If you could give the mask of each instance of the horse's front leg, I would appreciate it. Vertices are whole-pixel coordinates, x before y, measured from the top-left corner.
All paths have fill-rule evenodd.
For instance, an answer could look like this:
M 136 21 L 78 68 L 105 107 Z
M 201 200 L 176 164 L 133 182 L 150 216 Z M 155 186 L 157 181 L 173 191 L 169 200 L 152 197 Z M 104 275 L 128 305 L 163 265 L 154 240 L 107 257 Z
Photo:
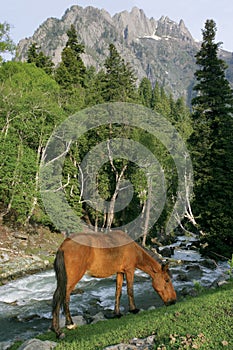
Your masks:
M 117 273 L 116 280 L 116 285 L 115 302 L 115 307 L 114 312 L 117 317 L 119 317 L 121 316 L 120 309 L 120 300 L 122 292 L 122 287 L 123 283 L 124 275 L 123 273 Z
M 129 311 L 133 313 L 138 313 L 139 311 L 140 310 L 136 308 L 134 297 L 133 285 L 134 279 L 134 271 L 128 271 L 126 274 L 127 287 L 127 291 L 129 303 Z

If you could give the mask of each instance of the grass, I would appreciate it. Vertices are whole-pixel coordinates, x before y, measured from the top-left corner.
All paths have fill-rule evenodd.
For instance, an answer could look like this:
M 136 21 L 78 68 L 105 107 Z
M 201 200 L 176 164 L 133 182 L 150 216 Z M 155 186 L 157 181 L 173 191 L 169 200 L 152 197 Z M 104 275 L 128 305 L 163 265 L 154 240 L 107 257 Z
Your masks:
M 155 336 L 155 344 L 154 349 L 159 350 L 192 349 L 233 349 L 233 281 L 231 280 L 227 285 L 214 289 L 201 291 L 197 297 L 191 297 L 181 300 L 177 304 L 167 307 L 158 308 L 154 310 L 142 312 L 136 315 L 127 315 L 119 319 L 113 319 L 88 325 L 81 326 L 76 329 L 71 331 L 65 330 L 66 336 L 64 340 L 59 340 L 56 350 L 100 350 L 107 346 L 123 342 L 127 342 L 134 337 L 141 338 L 154 334 Z M 53 332 L 49 332 L 39 336 L 40 340 L 46 340 L 57 341 Z M 16 345 L 10 349 L 17 349 Z

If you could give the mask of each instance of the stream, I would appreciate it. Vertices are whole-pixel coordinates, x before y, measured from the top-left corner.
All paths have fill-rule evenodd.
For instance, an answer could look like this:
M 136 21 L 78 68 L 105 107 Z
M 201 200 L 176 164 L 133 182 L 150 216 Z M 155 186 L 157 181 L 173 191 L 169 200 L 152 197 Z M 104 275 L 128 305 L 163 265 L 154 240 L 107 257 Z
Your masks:
M 31 338 L 40 333 L 48 330 L 51 322 L 51 310 L 52 296 L 56 287 L 56 283 L 54 271 L 50 270 L 21 278 L 0 287 L 0 320 L 1 324 L 0 333 L 0 350 L 1 348 L 1 343 Z M 181 295 L 189 294 L 190 290 L 193 290 L 195 282 L 204 287 L 216 286 L 217 282 L 226 280 L 227 277 L 226 272 L 228 268 L 227 262 L 219 262 L 217 264 L 211 260 L 203 258 L 198 251 L 192 248 L 192 238 L 183 237 L 179 237 L 176 243 L 168 247 L 175 249 L 171 258 L 177 262 L 170 267 L 173 277 L 173 283 L 178 295 L 178 300 Z M 70 311 L 73 316 L 82 314 L 87 322 L 91 322 L 93 316 L 99 312 L 109 312 L 114 310 L 115 290 L 115 276 L 104 279 L 98 279 L 85 275 L 76 287 L 82 291 L 71 295 Z M 139 309 L 147 309 L 153 306 L 163 306 L 162 302 L 151 286 L 151 280 L 149 276 L 137 269 L 135 275 L 134 291 L 136 304 Z M 121 311 L 123 314 L 128 312 L 128 302 L 126 288 L 126 283 L 124 282 L 121 301 Z

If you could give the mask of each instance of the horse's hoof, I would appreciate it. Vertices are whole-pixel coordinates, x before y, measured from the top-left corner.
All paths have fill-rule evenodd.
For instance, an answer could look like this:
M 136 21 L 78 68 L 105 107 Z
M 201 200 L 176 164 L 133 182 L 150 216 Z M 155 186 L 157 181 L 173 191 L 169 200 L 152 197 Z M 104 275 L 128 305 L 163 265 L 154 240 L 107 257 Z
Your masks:
M 131 310 L 130 309 L 130 313 L 137 314 L 140 310 L 141 309 L 136 309 L 138 308 Z
M 113 319 L 122 317 L 122 314 L 121 313 L 115 314 L 117 313 L 111 313 L 113 312 L 109 313 L 104 313 L 104 317 L 107 319 Z
M 65 338 L 65 334 L 63 333 L 62 333 L 58 335 L 58 339 L 61 340 Z
M 75 324 L 69 324 L 71 325 L 66 325 L 66 328 L 70 330 L 78 328 L 77 327 L 77 325 Z

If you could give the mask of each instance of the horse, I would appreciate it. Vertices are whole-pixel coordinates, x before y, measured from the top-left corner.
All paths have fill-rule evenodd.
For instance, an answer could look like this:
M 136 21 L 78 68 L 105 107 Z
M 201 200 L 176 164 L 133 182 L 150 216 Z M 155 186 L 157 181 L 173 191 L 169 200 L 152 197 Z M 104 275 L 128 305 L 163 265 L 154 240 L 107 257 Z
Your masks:
M 53 295 L 52 312 L 52 323 L 51 328 L 55 333 L 57 338 L 61 339 L 65 336 L 62 332 L 59 325 L 59 318 L 60 308 L 63 307 L 66 319 L 65 324 L 68 329 L 72 329 L 76 327 L 72 320 L 69 308 L 70 295 L 78 282 L 85 273 L 97 278 L 105 278 L 116 274 L 116 283 L 115 304 L 114 313 L 116 317 L 120 317 L 120 301 L 124 276 L 126 277 L 129 306 L 129 311 L 136 314 L 139 310 L 136 307 L 134 299 L 133 287 L 134 275 L 135 269 L 140 269 L 152 277 L 152 286 L 167 306 L 176 302 L 176 293 L 174 289 L 168 267 L 168 264 L 163 264 L 161 260 L 154 259 L 147 251 L 134 241 L 125 232 L 116 230 L 109 233 L 80 233 L 69 237 L 65 239 L 57 251 L 54 263 L 54 267 L 57 281 L 57 287 Z

